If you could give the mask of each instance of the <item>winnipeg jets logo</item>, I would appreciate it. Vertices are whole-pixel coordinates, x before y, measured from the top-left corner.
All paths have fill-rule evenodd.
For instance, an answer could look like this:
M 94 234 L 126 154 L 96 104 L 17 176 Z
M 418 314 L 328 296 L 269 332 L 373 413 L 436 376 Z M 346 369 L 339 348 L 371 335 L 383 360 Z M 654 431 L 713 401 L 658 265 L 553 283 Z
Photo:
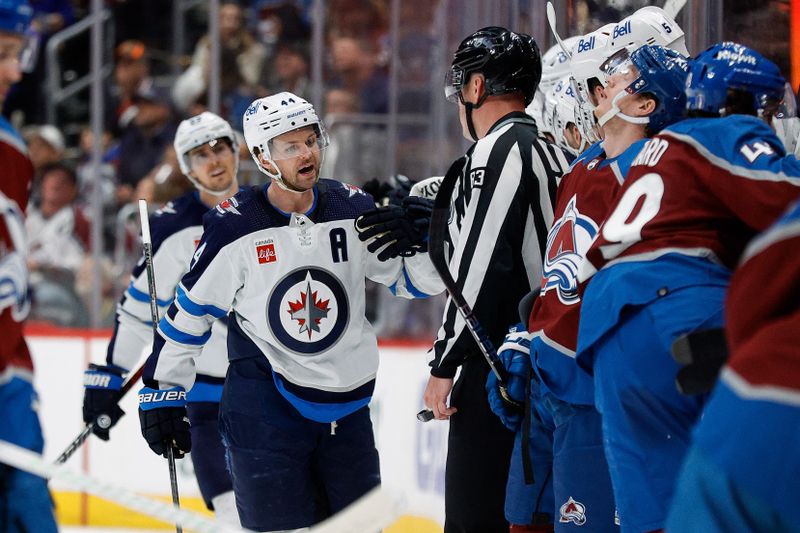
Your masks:
M 289 307 L 288 311 L 292 319 L 297 321 L 299 325 L 299 333 L 307 332 L 309 341 L 312 337 L 312 332 L 321 332 L 320 325 L 322 319 L 327 318 L 329 310 L 329 300 L 324 300 L 318 299 L 318 291 L 313 291 L 311 287 L 311 280 L 309 275 L 306 281 L 306 290 L 301 292 L 301 296 L 299 300 L 287 303 Z
M 307 355 L 316 355 L 334 346 L 343 336 L 349 320 L 349 301 L 342 282 L 331 272 L 316 267 L 303 267 L 295 270 L 286 275 L 276 284 L 267 301 L 267 324 L 275 339 L 287 349 L 295 353 Z
M 560 508 L 560 512 L 559 523 L 568 523 L 572 522 L 576 525 L 581 526 L 585 524 L 586 522 L 585 506 L 581 503 L 575 500 L 570 496 L 567 501 Z
M 541 285 L 542 293 L 552 290 L 556 290 L 560 301 L 568 306 L 579 302 L 577 277 L 578 271 L 587 251 L 598 231 L 598 226 L 592 219 L 580 213 L 576 204 L 576 196 L 573 196 L 568 203 L 561 218 L 555 222 L 548 235 L 547 246 L 543 269 L 543 276 Z

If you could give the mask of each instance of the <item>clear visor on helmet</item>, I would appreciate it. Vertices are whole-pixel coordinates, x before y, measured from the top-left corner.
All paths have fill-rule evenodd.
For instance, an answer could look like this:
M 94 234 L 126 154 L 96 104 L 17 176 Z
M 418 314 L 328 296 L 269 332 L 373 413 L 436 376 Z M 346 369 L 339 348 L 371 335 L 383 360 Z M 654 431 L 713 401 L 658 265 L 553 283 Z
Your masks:
M 613 54 L 602 63 L 600 67 L 601 72 L 605 75 L 608 81 L 614 76 L 630 83 L 639 77 L 639 71 L 633 62 L 627 49 L 623 48 Z
M 444 86 L 445 98 L 452 103 L 458 103 L 460 100 L 460 92 L 464 84 L 464 72 L 460 68 L 453 67 L 446 73 Z
M 269 141 L 270 158 L 275 161 L 291 159 L 301 157 L 306 157 L 311 154 L 320 152 L 329 145 L 329 137 L 325 129 L 323 124 L 319 123 L 285 133 L 274 138 Z
M 784 95 L 780 102 L 767 103 L 764 107 L 765 111 L 770 112 L 774 118 L 783 119 L 791 118 L 797 116 L 797 105 L 795 95 L 790 84 L 786 82 L 785 86 Z
M 10 41 L 2 47 L 0 47 L 0 62 L 13 61 L 17 62 L 21 71 L 26 73 L 30 73 L 34 70 L 38 53 L 39 38 L 35 35 L 24 35 L 18 42 Z
M 584 90 L 586 83 L 582 83 L 577 80 L 573 77 L 570 77 L 570 84 L 576 100 L 577 104 L 593 108 L 595 105 L 592 100 L 590 95 L 588 92 L 588 88 Z
M 230 142 L 227 138 L 218 138 L 193 148 L 186 154 L 191 167 L 206 165 L 212 158 L 222 157 L 226 154 L 232 151 L 232 146 Z

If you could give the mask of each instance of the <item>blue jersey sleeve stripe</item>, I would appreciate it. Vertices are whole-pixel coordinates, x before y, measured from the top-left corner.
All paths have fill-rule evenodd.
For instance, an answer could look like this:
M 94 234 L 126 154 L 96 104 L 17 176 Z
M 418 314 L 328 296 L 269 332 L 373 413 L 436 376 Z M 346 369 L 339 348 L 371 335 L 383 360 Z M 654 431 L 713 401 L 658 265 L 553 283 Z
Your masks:
M 168 338 L 178 343 L 188 345 L 202 346 L 207 342 L 211 335 L 211 331 L 210 330 L 203 334 L 198 336 L 189 334 L 179 330 L 169 322 L 166 318 L 162 318 L 159 324 L 159 330 Z
M 150 298 L 149 294 L 143 292 L 134 287 L 133 281 L 128 288 L 128 293 L 132 299 L 137 301 L 149 303 L 150 302 Z M 173 299 L 166 300 L 156 299 L 157 303 L 160 307 L 164 307 L 168 306 L 172 303 Z
M 403 273 L 406 285 L 408 292 L 416 298 L 428 298 L 430 295 L 421 291 L 414 286 L 409 276 L 407 271 L 404 266 Z
M 177 300 L 183 310 L 196 317 L 201 317 L 208 315 L 218 318 L 223 317 L 227 315 L 227 311 L 210 304 L 198 304 L 190 300 L 184 289 L 179 284 L 177 287 Z

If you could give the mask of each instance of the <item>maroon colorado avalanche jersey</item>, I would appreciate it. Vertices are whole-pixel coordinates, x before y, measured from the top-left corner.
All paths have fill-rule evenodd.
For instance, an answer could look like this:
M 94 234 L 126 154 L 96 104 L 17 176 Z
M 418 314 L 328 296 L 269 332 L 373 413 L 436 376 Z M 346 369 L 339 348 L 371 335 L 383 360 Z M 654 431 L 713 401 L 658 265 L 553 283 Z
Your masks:
M 2 286 L 0 297 L 0 331 L 3 337 L 0 347 L 0 383 L 18 371 L 27 372 L 32 371 L 32 362 L 23 334 L 22 321 L 26 312 L 26 306 L 20 301 L 26 299 L 20 292 L 27 290 L 25 258 L 26 248 L 23 213 L 28 201 L 28 192 L 33 173 L 33 167 L 27 155 L 27 150 L 22 139 L 4 117 L 0 116 L 0 211 L 0 261 L 2 265 L 0 272 L 0 282 Z
M 533 333 L 532 351 L 539 375 L 547 388 L 564 401 L 592 404 L 593 390 L 590 376 L 577 367 L 574 360 L 576 350 L 581 299 L 578 282 L 578 270 L 603 221 L 611 207 L 631 163 L 647 141 L 643 139 L 632 144 L 625 152 L 614 158 L 606 158 L 601 142 L 589 147 L 575 162 L 558 186 L 554 223 L 548 234 L 539 296 L 531 312 L 527 329 Z
M 732 115 L 724 118 L 688 119 L 669 127 L 649 141 L 634 161 L 613 211 L 609 214 L 589 252 L 579 276 L 582 282 L 600 269 L 621 262 L 648 261 L 673 253 L 712 260 L 733 270 L 749 240 L 772 223 L 800 193 L 800 165 L 793 156 L 786 157 L 783 146 L 766 123 L 752 116 Z

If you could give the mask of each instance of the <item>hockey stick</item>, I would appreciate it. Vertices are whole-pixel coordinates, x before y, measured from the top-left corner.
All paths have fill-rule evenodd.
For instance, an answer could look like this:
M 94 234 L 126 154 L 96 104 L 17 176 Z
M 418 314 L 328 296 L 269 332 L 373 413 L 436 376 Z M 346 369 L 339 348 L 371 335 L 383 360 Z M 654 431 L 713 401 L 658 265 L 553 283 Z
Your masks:
M 670 18 L 674 19 L 680 12 L 685 5 L 687 0 L 667 0 L 664 5 L 663 10 Z
M 434 202 L 429 231 L 429 256 L 447 291 L 466 323 L 467 327 L 478 345 L 491 370 L 497 378 L 501 395 L 509 404 L 520 407 L 519 403 L 515 401 L 508 395 L 506 384 L 507 376 L 504 368 L 498 357 L 491 341 L 484 332 L 481 325 L 450 272 L 448 261 L 445 255 L 445 241 L 449 226 L 450 207 L 452 195 L 457 181 L 463 169 L 460 159 L 453 163 L 442 181 Z M 435 418 L 431 410 L 424 410 L 417 413 L 417 419 L 423 422 L 427 422 Z
M 550 28 L 557 42 L 561 48 L 568 58 L 571 58 L 572 54 L 567 48 L 558 33 L 556 27 L 556 15 L 554 7 L 552 2 L 548 1 L 546 8 L 547 17 Z
M 113 485 L 91 476 L 70 470 L 67 466 L 47 462 L 38 454 L 5 441 L 0 441 L 0 462 L 46 479 L 56 479 L 78 491 L 92 494 L 105 500 L 111 501 L 149 516 L 157 518 L 169 523 L 179 523 L 195 531 L 205 533 L 244 533 L 248 531 L 235 526 L 215 521 L 191 511 L 177 508 L 166 503 L 151 499 L 124 488 Z
M 63 464 L 74 454 L 92 433 L 95 423 L 104 430 L 111 426 L 111 418 L 107 415 L 103 414 L 98 417 L 96 421 L 89 422 L 81 432 L 67 447 L 55 461 L 56 464 Z M 126 395 L 127 393 L 141 377 L 145 366 L 141 365 L 134 374 L 127 379 L 120 391 L 120 399 Z
M 157 296 L 154 270 L 153 266 L 152 243 L 149 225 L 149 217 L 146 200 L 140 198 L 139 203 L 139 211 L 141 223 L 143 247 L 148 281 L 148 290 L 150 298 L 150 304 L 152 323 L 154 338 L 158 335 L 158 329 L 159 315 L 157 305 Z M 173 447 L 169 444 L 167 447 L 167 456 L 170 480 L 172 499 L 173 503 L 176 508 L 180 508 L 179 496 L 177 482 L 177 477 Z M 176 523 L 176 533 L 182 533 L 181 525 Z
M 70 470 L 66 466 L 49 463 L 36 453 L 7 442 L 0 440 L 0 462 L 46 479 L 56 479 L 73 489 L 91 494 L 146 515 L 171 523 L 179 523 L 183 526 L 199 533 L 250 533 L 250 530 L 209 518 L 189 510 L 176 508 L 166 503 L 143 496 L 125 488 L 119 487 L 88 475 Z M 405 510 L 406 502 L 402 494 L 380 485 L 337 514 L 310 528 L 307 533 L 361 533 L 384 528 L 392 524 Z

